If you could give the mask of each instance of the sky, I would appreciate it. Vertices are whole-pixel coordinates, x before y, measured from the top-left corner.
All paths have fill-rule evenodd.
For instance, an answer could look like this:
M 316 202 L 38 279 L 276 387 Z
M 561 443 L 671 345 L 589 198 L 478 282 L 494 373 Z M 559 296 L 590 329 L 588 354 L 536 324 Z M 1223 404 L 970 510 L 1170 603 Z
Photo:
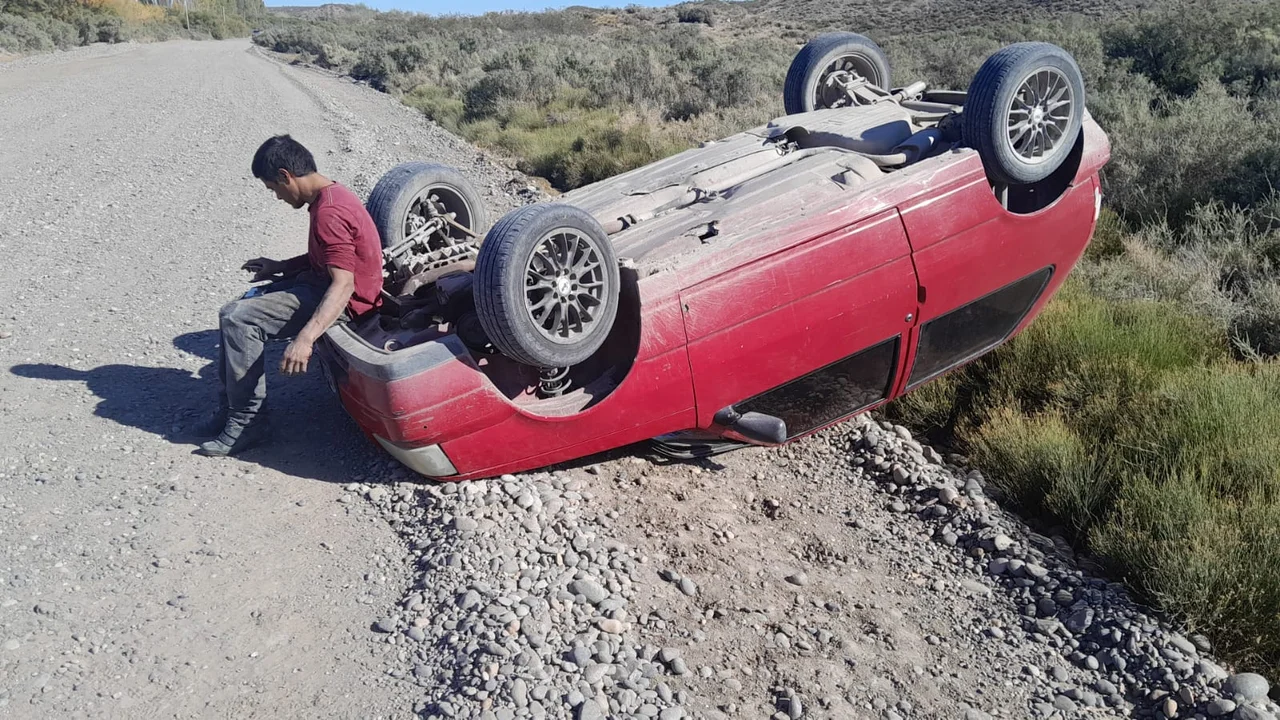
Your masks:
M 621 8 L 632 4 L 651 7 L 675 4 L 679 0 L 580 0 L 576 1 L 516 0 L 465 0 L 461 2 L 443 0 L 353 0 L 351 4 L 362 4 L 377 10 L 399 10 L 439 15 L 455 14 L 466 15 L 478 15 L 490 12 L 509 10 L 533 12 L 577 6 Z M 316 6 L 326 4 L 335 0 L 266 0 L 267 7 L 286 6 Z

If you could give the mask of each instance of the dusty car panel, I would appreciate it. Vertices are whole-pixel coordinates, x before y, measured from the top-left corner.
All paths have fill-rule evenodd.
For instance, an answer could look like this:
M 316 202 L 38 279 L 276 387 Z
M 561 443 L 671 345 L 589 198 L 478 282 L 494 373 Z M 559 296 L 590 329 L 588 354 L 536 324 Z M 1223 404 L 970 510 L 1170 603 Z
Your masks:
M 888 191 L 884 184 L 903 182 L 886 174 L 865 158 L 839 145 L 819 145 L 787 151 L 774 140 L 797 128 L 815 128 L 808 133 L 850 146 L 879 147 L 889 140 L 861 141 L 862 136 L 874 137 L 883 123 L 906 124 L 901 109 L 891 112 L 869 107 L 866 112 L 816 111 L 749 130 L 705 147 L 688 150 L 658 163 L 563 195 L 560 200 L 588 210 L 606 226 L 623 226 L 611 237 L 619 255 L 634 259 L 642 275 L 697 264 L 697 274 L 685 274 L 690 284 L 720 273 L 757 254 L 785 247 L 812 226 L 814 233 L 828 229 L 831 213 L 861 217 L 892 206 L 877 196 Z M 775 237 L 774 248 L 757 245 L 765 235 Z M 906 128 L 889 139 L 910 136 Z M 704 236 L 714 220 L 714 234 Z M 750 248 L 738 249 L 743 242 L 752 243 Z
M 658 434 L 675 425 L 686 426 L 695 419 L 692 381 L 685 347 L 678 298 L 655 283 L 659 296 L 651 300 L 646 297 L 649 287 L 642 281 L 638 286 L 647 321 L 641 329 L 636 360 L 615 389 L 602 391 L 604 397 L 583 410 L 569 414 L 548 413 L 544 409 L 559 410 L 554 403 L 540 403 L 526 396 L 524 404 L 509 403 L 512 413 L 483 431 L 447 440 L 443 445 L 453 458 L 455 452 L 463 465 L 494 472 L 531 457 L 565 459 L 576 456 L 575 446 L 600 444 L 599 450 L 614 442 L 630 443 L 652 437 L 653 428 L 663 428 Z M 564 437 L 578 438 L 579 443 L 561 448 Z M 494 448 L 494 437 L 502 438 L 502 447 Z
M 897 211 L 891 210 L 797 245 L 786 253 L 775 254 L 684 290 L 690 359 L 694 372 L 700 426 L 709 426 L 715 413 L 729 405 L 778 386 L 881 341 L 902 336 L 911 326 L 916 308 L 916 283 L 907 238 Z

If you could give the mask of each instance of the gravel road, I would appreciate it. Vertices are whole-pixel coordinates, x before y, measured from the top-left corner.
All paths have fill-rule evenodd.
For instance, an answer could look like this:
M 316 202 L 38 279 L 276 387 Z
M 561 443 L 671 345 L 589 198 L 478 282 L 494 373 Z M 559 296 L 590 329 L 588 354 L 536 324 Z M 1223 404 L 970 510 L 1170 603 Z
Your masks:
M 699 463 L 667 463 L 636 447 L 543 472 L 458 484 L 422 483 L 368 445 L 313 372 L 298 380 L 268 375 L 278 437 L 237 460 L 196 457 L 190 428 L 209 410 L 217 308 L 244 289 L 247 257 L 296 255 L 305 245 L 306 215 L 278 203 L 248 172 L 252 151 L 268 135 L 288 131 L 314 150 L 322 171 L 366 195 L 381 174 L 401 160 L 426 159 L 458 167 L 486 194 L 494 217 L 537 196 L 526 179 L 373 90 L 314 69 L 287 65 L 241 41 L 102 46 L 0 64 L 0 347 L 0 715 L 15 717 L 174 717 L 747 718 L 1222 717 L 1275 720 L 1266 679 L 1220 668 L 1205 638 L 1181 635 L 1081 567 L 1061 539 L 1035 535 L 989 496 L 982 473 L 919 444 L 904 430 L 861 417 L 786 449 L 747 449 Z

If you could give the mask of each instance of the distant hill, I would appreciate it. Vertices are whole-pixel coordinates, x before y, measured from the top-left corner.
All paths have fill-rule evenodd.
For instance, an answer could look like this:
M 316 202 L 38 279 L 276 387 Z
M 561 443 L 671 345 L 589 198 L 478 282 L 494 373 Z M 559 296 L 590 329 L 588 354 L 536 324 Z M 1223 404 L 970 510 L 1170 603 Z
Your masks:
M 872 29 L 896 34 L 915 30 L 932 32 L 952 28 L 958 29 L 1013 21 L 1038 19 L 1050 15 L 1077 14 L 1100 18 L 1115 18 L 1170 4 L 1164 0 L 898 0 L 890 2 L 879 0 L 749 0 L 745 2 L 709 2 L 697 4 L 714 8 L 719 5 L 729 14 L 746 13 L 752 17 L 805 28 Z
M 310 20 L 366 19 L 376 16 L 379 12 L 363 5 L 335 3 L 331 3 L 318 6 L 289 6 L 267 7 L 266 11 L 271 14 L 276 14 Z

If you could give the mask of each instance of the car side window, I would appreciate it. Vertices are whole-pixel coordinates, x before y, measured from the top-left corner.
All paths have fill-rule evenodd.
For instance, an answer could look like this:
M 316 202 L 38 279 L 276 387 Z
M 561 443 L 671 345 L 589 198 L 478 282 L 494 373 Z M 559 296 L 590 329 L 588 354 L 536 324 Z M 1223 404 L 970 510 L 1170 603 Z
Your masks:
M 851 414 L 887 397 L 898 364 L 900 336 L 882 342 L 733 406 L 740 412 L 758 412 L 780 418 L 785 422 L 789 439 Z
M 1018 325 L 1042 294 L 1053 271 L 1053 267 L 1046 267 L 970 303 L 929 321 L 922 327 L 908 387 L 910 389 L 989 350 L 1006 339 Z

